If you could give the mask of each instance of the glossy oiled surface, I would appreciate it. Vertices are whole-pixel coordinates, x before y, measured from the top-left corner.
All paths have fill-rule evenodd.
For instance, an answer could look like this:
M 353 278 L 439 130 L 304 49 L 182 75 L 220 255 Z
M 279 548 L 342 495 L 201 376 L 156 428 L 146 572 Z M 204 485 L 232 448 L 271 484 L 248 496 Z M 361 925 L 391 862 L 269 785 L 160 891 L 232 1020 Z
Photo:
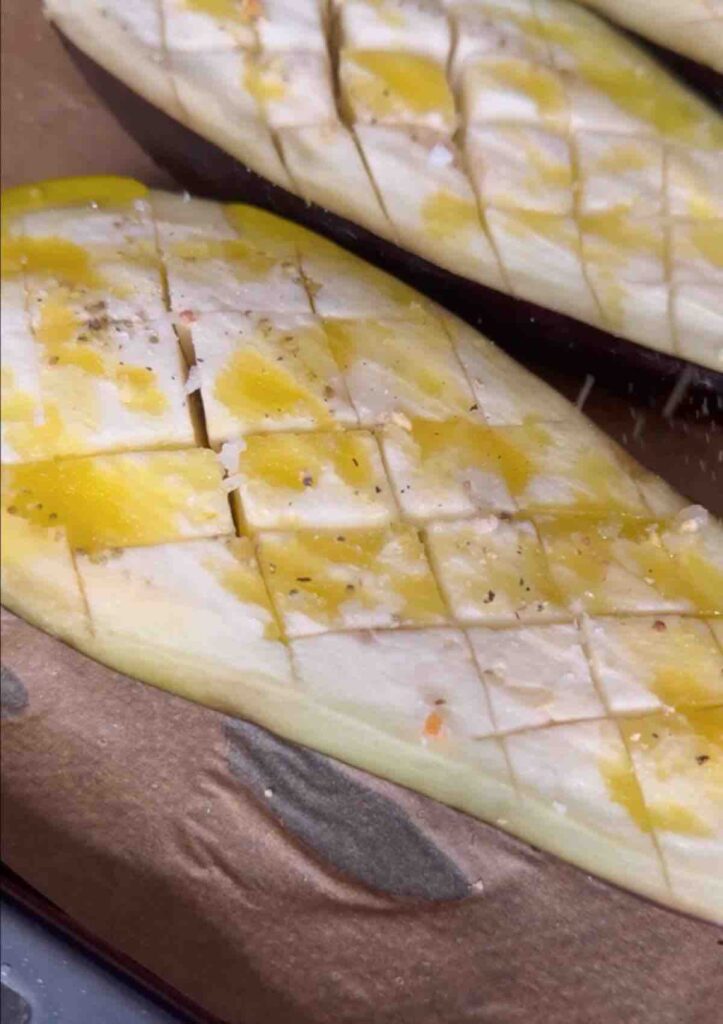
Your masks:
M 6 349 L 3 442 L 4 599 L 11 608 L 105 662 L 155 684 L 260 722 L 281 733 L 449 802 L 621 884 L 710 917 L 721 917 L 720 866 L 723 849 L 723 545 L 719 523 L 631 461 L 570 405 L 471 329 L 401 283 L 302 229 L 257 210 L 149 192 L 128 179 L 78 179 L 13 190 L 4 199 L 3 343 Z
M 354 0 L 326 6 L 310 0 L 281 4 L 269 0 L 240 7 L 196 0 L 146 0 L 129 10 L 106 0 L 49 0 L 49 14 L 82 49 L 153 102 L 272 181 L 351 220 L 464 277 L 561 312 L 649 348 L 721 370 L 723 205 L 720 188 L 723 147 L 722 118 L 624 37 L 595 16 L 564 0 L 479 0 L 456 3 Z
M 582 0 L 586 5 L 646 37 L 723 72 L 723 8 L 718 0 L 638 0 L 633 5 L 622 0 Z

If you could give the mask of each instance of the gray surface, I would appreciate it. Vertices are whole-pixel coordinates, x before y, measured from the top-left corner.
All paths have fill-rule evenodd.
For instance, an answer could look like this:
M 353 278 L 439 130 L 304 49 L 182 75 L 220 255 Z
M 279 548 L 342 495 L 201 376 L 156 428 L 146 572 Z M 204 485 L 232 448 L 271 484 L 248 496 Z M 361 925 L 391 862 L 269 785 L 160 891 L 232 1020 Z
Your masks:
M 341 873 L 374 890 L 417 900 L 444 901 L 465 899 L 472 894 L 470 882 L 453 861 L 413 824 L 399 805 L 350 777 L 346 770 L 333 759 L 308 749 L 287 743 L 261 727 L 248 722 L 229 718 L 225 723 L 231 770 L 287 829 Z
M 0 1024 L 188 1024 L 185 1019 L 167 1010 L 111 969 L 39 921 L 13 902 L 3 899 L 0 905 L 0 946 L 2 985 L 0 1001 Z

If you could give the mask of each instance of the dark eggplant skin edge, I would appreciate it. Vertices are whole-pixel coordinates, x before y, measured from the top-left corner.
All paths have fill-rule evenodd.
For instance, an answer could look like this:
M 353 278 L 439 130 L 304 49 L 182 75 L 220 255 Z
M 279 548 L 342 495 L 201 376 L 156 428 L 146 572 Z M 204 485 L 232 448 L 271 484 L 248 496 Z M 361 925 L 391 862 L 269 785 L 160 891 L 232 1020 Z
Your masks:
M 61 35 L 65 48 L 87 81 L 134 140 L 184 188 L 196 196 L 224 201 L 244 201 L 293 220 L 326 237 L 402 279 L 473 325 L 533 371 L 581 375 L 581 382 L 589 374 L 608 388 L 646 395 L 647 404 L 664 409 L 683 373 L 682 395 L 673 394 L 674 409 L 705 406 L 705 415 L 723 423 L 723 374 L 647 348 L 538 305 L 516 299 L 442 269 L 351 222 L 272 184 L 208 141 L 142 99 Z M 710 102 L 723 107 L 723 75 L 636 38 L 677 76 Z

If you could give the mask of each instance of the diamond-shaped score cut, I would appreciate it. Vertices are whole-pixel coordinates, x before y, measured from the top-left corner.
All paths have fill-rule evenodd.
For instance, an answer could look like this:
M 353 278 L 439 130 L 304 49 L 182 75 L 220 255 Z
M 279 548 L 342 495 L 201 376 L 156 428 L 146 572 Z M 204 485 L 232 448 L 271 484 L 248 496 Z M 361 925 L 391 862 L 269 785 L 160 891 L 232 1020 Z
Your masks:
M 234 494 L 240 516 L 251 529 L 326 528 L 371 528 L 385 525 L 396 517 L 396 510 L 384 472 L 376 440 L 370 433 L 363 431 L 322 433 L 278 433 L 249 436 L 241 443 L 236 472 L 231 474 L 229 483 L 237 485 Z
M 349 219 L 363 222 L 368 229 L 383 237 L 394 239 L 392 226 L 380 203 L 355 141 L 350 131 L 340 120 L 314 124 L 308 124 L 284 127 L 277 130 L 276 136 L 286 166 L 303 198 L 329 209 L 343 206 Z M 325 315 L 333 315 L 335 299 L 328 289 L 327 301 L 332 303 L 332 309 L 324 309 Z M 340 315 L 348 315 L 363 311 L 357 308 L 349 310 L 343 307 Z M 356 292 L 350 279 L 344 281 L 346 291 Z M 338 300 L 344 306 L 343 294 Z M 317 237 L 316 242 L 321 243 L 322 239 Z M 342 279 L 351 275 L 341 275 Z
M 463 321 L 443 311 L 441 317 L 472 387 L 478 408 L 477 415 L 490 425 L 503 425 L 520 424 L 533 418 L 549 422 L 568 420 L 573 414 L 572 406 L 556 390 L 529 374 L 502 350 Z
M 489 427 L 485 424 L 458 419 L 441 422 L 402 419 L 387 425 L 381 433 L 382 445 L 400 506 L 405 514 L 416 520 L 470 514 L 477 510 L 537 512 L 543 510 L 563 510 L 593 512 L 625 511 L 643 516 L 648 512 L 633 479 L 625 472 L 606 440 L 581 420 L 556 423 L 530 421 L 520 426 Z
M 316 313 L 326 319 L 395 319 L 413 321 L 430 318 L 429 308 L 425 299 L 408 285 L 324 239 L 315 238 L 300 246 L 303 273 Z
M 115 322 L 100 314 L 79 327 L 70 325 L 59 331 L 40 334 L 44 344 L 35 343 L 40 363 L 41 410 L 38 418 L 8 428 L 16 450 L 26 459 L 40 460 L 55 457 L 147 448 L 181 448 L 194 445 L 197 436 L 185 389 L 186 370 L 175 335 L 169 323 Z
M 253 23 L 261 50 L 265 53 L 295 51 L 326 53 L 326 39 L 323 20 L 324 10 L 322 4 L 305 2 L 307 0 L 266 0 L 254 12 Z
M 534 0 L 542 38 L 547 42 L 554 65 L 565 77 L 565 84 L 570 101 L 571 127 L 574 134 L 579 130 L 608 131 L 637 135 L 660 136 L 687 143 L 709 145 L 719 131 L 716 117 L 704 103 L 691 93 L 682 93 L 676 81 L 661 74 L 656 64 L 599 19 L 574 4 L 561 4 L 553 0 Z
M 425 533 L 432 563 L 445 596 L 456 618 L 462 622 L 495 625 L 512 625 L 522 622 L 566 620 L 572 617 L 565 609 L 547 565 L 543 550 L 533 526 L 526 522 L 510 522 L 492 516 L 484 518 L 430 524 Z
M 627 880 L 645 878 L 653 888 L 665 885 L 662 866 L 651 835 L 652 829 L 632 764 L 615 723 L 607 719 L 553 726 L 509 735 L 504 741 L 522 798 L 517 810 L 528 834 L 546 847 L 560 852 L 574 850 L 576 860 L 590 870 L 610 872 L 609 857 L 615 858 L 615 877 Z
M 553 68 L 545 66 L 534 60 L 499 54 L 489 54 L 468 60 L 461 73 L 461 101 L 465 124 L 469 125 L 494 123 L 528 125 L 558 132 L 566 132 L 569 120 L 569 107 L 563 80 Z
M 574 211 L 573 168 L 570 148 L 566 136 L 526 125 L 492 125 L 488 126 L 472 125 L 466 131 L 465 142 L 471 177 L 481 204 L 503 208 L 528 209 L 544 213 L 568 215 Z
M 22 236 L 38 239 L 59 238 L 93 252 L 101 252 L 109 256 L 124 248 L 142 244 L 154 248 L 154 226 L 150 204 L 147 198 L 140 197 L 127 202 L 117 203 L 108 202 L 73 205 L 45 206 L 25 212 L 22 217 Z
M 190 541 L 77 556 L 77 564 L 95 633 L 101 641 L 114 636 L 133 637 L 136 644 L 160 643 L 168 657 L 209 659 L 226 679 L 276 685 L 292 682 L 288 652 L 279 641 L 279 632 L 249 539 L 228 537 Z
M 673 892 L 685 905 L 700 906 L 702 900 L 714 918 L 723 911 L 723 878 L 719 869 L 723 858 L 723 707 L 677 714 L 665 714 L 621 720 L 621 727 L 631 755 Z
M 194 315 L 226 309 L 231 310 L 266 312 L 270 310 L 286 313 L 309 313 L 310 305 L 300 272 L 294 260 L 280 260 L 256 248 L 243 238 L 194 237 L 190 239 L 169 242 L 164 249 L 172 310 L 179 316 L 181 323 L 192 323 Z
M 589 620 L 585 625 L 594 672 L 612 713 L 640 713 L 669 708 L 696 708 L 723 704 L 723 656 L 707 624 L 697 619 L 672 616 L 621 619 L 612 617 Z
M 346 0 L 339 5 L 338 16 L 340 42 L 343 48 L 368 51 L 387 51 L 416 54 L 427 57 L 442 66 L 446 65 L 451 46 L 451 36 L 449 24 L 442 5 L 418 3 L 413 0 L 384 0 L 380 3 L 371 0 Z
M 32 326 L 37 330 L 56 330 L 60 321 L 84 322 L 96 316 L 99 310 L 116 319 L 156 318 L 165 312 L 160 266 L 148 204 L 141 200 L 119 206 L 73 206 L 57 209 L 42 209 L 26 214 L 22 219 L 22 226 L 6 244 L 6 260 L 10 266 L 22 264 Z
M 276 184 L 289 189 L 293 186 L 276 148 L 271 131 L 265 122 L 257 99 L 245 84 L 249 71 L 254 65 L 254 54 L 247 48 L 198 49 L 169 48 L 168 60 L 174 86 L 183 114 L 184 123 L 244 162 L 253 166 L 254 170 Z
M 517 506 L 511 495 L 502 464 L 514 473 L 514 465 L 525 458 L 491 428 L 483 424 L 460 419 L 437 422 L 429 420 L 416 419 L 399 425 L 391 423 L 384 427 L 380 437 L 385 458 L 397 499 L 404 514 L 414 521 L 421 521 L 470 515 L 480 512 L 514 512 Z
M 605 709 L 596 691 L 583 647 L 583 638 L 575 624 L 552 624 L 540 626 L 529 625 L 522 628 L 494 629 L 476 626 L 468 630 L 478 667 L 486 684 L 496 724 L 501 731 L 516 730 L 572 720 L 604 717 Z
M 254 58 L 248 64 L 245 75 L 246 87 L 258 103 L 266 122 L 272 130 L 297 125 L 335 123 L 337 118 L 329 60 L 325 54 L 314 52 L 281 51 Z
M 233 240 L 239 236 L 226 212 L 231 209 L 213 201 L 195 198 L 189 195 L 160 192 L 155 192 L 149 197 L 161 253 L 166 255 L 174 244 L 191 241 L 216 240 Z
M 664 147 L 659 140 L 604 132 L 580 131 L 574 134 L 579 173 L 578 207 L 581 214 L 599 214 L 613 211 L 624 212 L 639 218 L 661 217 L 665 211 L 664 182 Z
M 330 351 L 322 325 L 311 315 L 212 313 L 201 315 L 190 328 L 209 439 L 213 447 L 248 433 L 284 430 L 327 429 L 357 423 L 340 371 Z
M 529 27 L 534 24 L 534 13 L 532 0 L 501 0 L 497 2 L 470 2 L 466 0 L 445 5 L 455 28 L 455 46 L 451 69 L 454 80 L 458 80 L 465 65 L 469 60 L 482 55 L 503 53 L 512 58 L 543 62 L 547 59 L 548 51 L 543 41 L 529 31 Z
M 369 426 L 384 423 L 396 414 L 442 419 L 457 416 L 471 415 L 475 410 L 474 397 L 445 330 L 437 319 L 416 321 L 382 320 L 367 319 L 327 321 L 326 331 L 330 347 L 338 364 L 342 369 L 351 398 L 361 423 Z M 419 352 L 424 349 L 425 358 L 420 361 Z
M 699 562 L 696 550 L 691 551 L 692 562 L 672 554 L 663 543 L 664 532 L 659 524 L 623 517 L 573 516 L 539 517 L 536 521 L 553 577 L 572 608 L 596 614 L 648 614 L 681 613 L 718 614 L 721 606 L 719 583 L 720 573 L 703 558 Z
M 670 288 L 666 263 L 666 227 L 662 220 L 636 218 L 621 208 L 602 212 L 586 214 L 581 217 L 582 249 L 588 279 L 602 309 L 606 322 L 615 333 L 626 334 L 631 333 L 645 341 L 651 348 L 672 352 L 674 345 L 670 319 Z
M 674 217 L 693 220 L 723 220 L 723 176 L 721 170 L 722 148 L 700 149 L 688 146 L 669 146 L 667 153 L 667 185 L 669 213 Z
M 416 742 L 426 742 L 430 747 L 457 738 L 477 738 L 491 735 L 494 731 L 485 691 L 462 631 L 426 628 L 417 630 L 389 630 L 355 632 L 302 639 L 292 642 L 292 650 L 301 688 L 316 699 L 362 718 L 384 730 L 392 728 Z
M 674 222 L 672 229 L 672 254 L 673 318 L 680 344 L 680 354 L 685 358 L 696 360 L 717 370 L 723 369 L 723 219 Z
M 0 560 L 4 598 L 3 602 L 10 610 L 22 615 L 37 626 L 62 638 L 88 637 L 89 631 L 85 602 L 74 566 L 73 557 L 65 530 L 62 526 L 32 521 L 18 512 L 11 483 L 12 477 L 3 469 Z M 13 594 L 22 600 L 22 608 L 14 605 Z
M 723 616 L 723 526 L 699 506 L 690 506 L 663 528 L 660 535 L 663 547 L 670 557 L 674 567 L 674 575 L 666 580 L 671 589 L 677 588 L 686 600 L 688 607 L 705 615 Z
M 504 290 L 502 272 L 479 212 L 476 199 L 460 154 L 454 144 L 442 133 L 376 124 L 358 124 L 356 132 L 372 176 L 401 244 L 454 272 L 473 277 L 490 286 Z
M 190 3 L 185 0 L 160 0 L 165 29 L 166 46 L 172 51 L 223 51 L 240 47 L 251 49 L 257 44 L 254 24 L 257 6 L 249 0 L 241 0 L 237 3 L 221 1 L 215 4 Z
M 532 421 L 522 425 L 496 428 L 495 432 L 503 444 L 509 445 L 513 453 L 507 461 L 500 459 L 507 481 L 520 509 L 524 511 L 536 511 L 552 508 L 581 511 L 625 511 L 634 514 L 644 514 L 646 510 L 634 481 L 621 464 L 607 438 L 581 418 L 557 423 L 537 423 Z
M 513 292 L 531 301 L 548 306 L 552 304 L 561 311 L 590 323 L 600 323 L 600 312 L 584 273 L 578 225 L 572 217 L 519 209 L 514 211 L 487 208 L 485 212 L 486 222 Z
M 446 79 L 444 64 L 414 52 L 343 48 L 339 56 L 339 80 L 342 104 L 350 121 L 363 124 L 396 125 L 429 129 L 450 136 L 457 126 L 454 98 Z
M 383 530 L 280 533 L 263 533 L 260 537 L 260 560 L 271 597 L 288 636 L 300 636 L 340 629 L 361 629 L 402 626 L 417 626 L 444 623 L 448 617 L 418 533 L 408 525 L 398 525 Z
M 227 498 L 221 483 L 221 467 L 213 451 L 197 448 L 174 451 L 148 451 L 91 456 L 3 467 L 4 499 L 9 512 L 36 526 L 65 529 L 71 548 L 92 551 L 110 548 L 158 544 L 171 541 L 232 533 L 232 523 Z

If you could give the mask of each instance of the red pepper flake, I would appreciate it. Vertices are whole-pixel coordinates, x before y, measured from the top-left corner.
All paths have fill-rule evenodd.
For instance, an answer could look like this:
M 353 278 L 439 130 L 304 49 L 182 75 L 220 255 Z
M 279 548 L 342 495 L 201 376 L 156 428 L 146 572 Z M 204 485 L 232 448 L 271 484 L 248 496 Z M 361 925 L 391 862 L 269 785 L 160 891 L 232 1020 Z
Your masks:
M 654 621 L 652 628 L 657 632 L 665 632 L 667 629 L 667 624 L 662 620 L 658 619 Z
M 179 312 L 179 319 L 184 323 L 194 323 L 197 319 L 196 315 L 191 309 L 187 309 Z
M 423 729 L 424 735 L 429 738 L 435 738 L 439 736 L 442 730 L 444 722 L 443 716 L 437 711 L 432 711 L 425 718 Z

